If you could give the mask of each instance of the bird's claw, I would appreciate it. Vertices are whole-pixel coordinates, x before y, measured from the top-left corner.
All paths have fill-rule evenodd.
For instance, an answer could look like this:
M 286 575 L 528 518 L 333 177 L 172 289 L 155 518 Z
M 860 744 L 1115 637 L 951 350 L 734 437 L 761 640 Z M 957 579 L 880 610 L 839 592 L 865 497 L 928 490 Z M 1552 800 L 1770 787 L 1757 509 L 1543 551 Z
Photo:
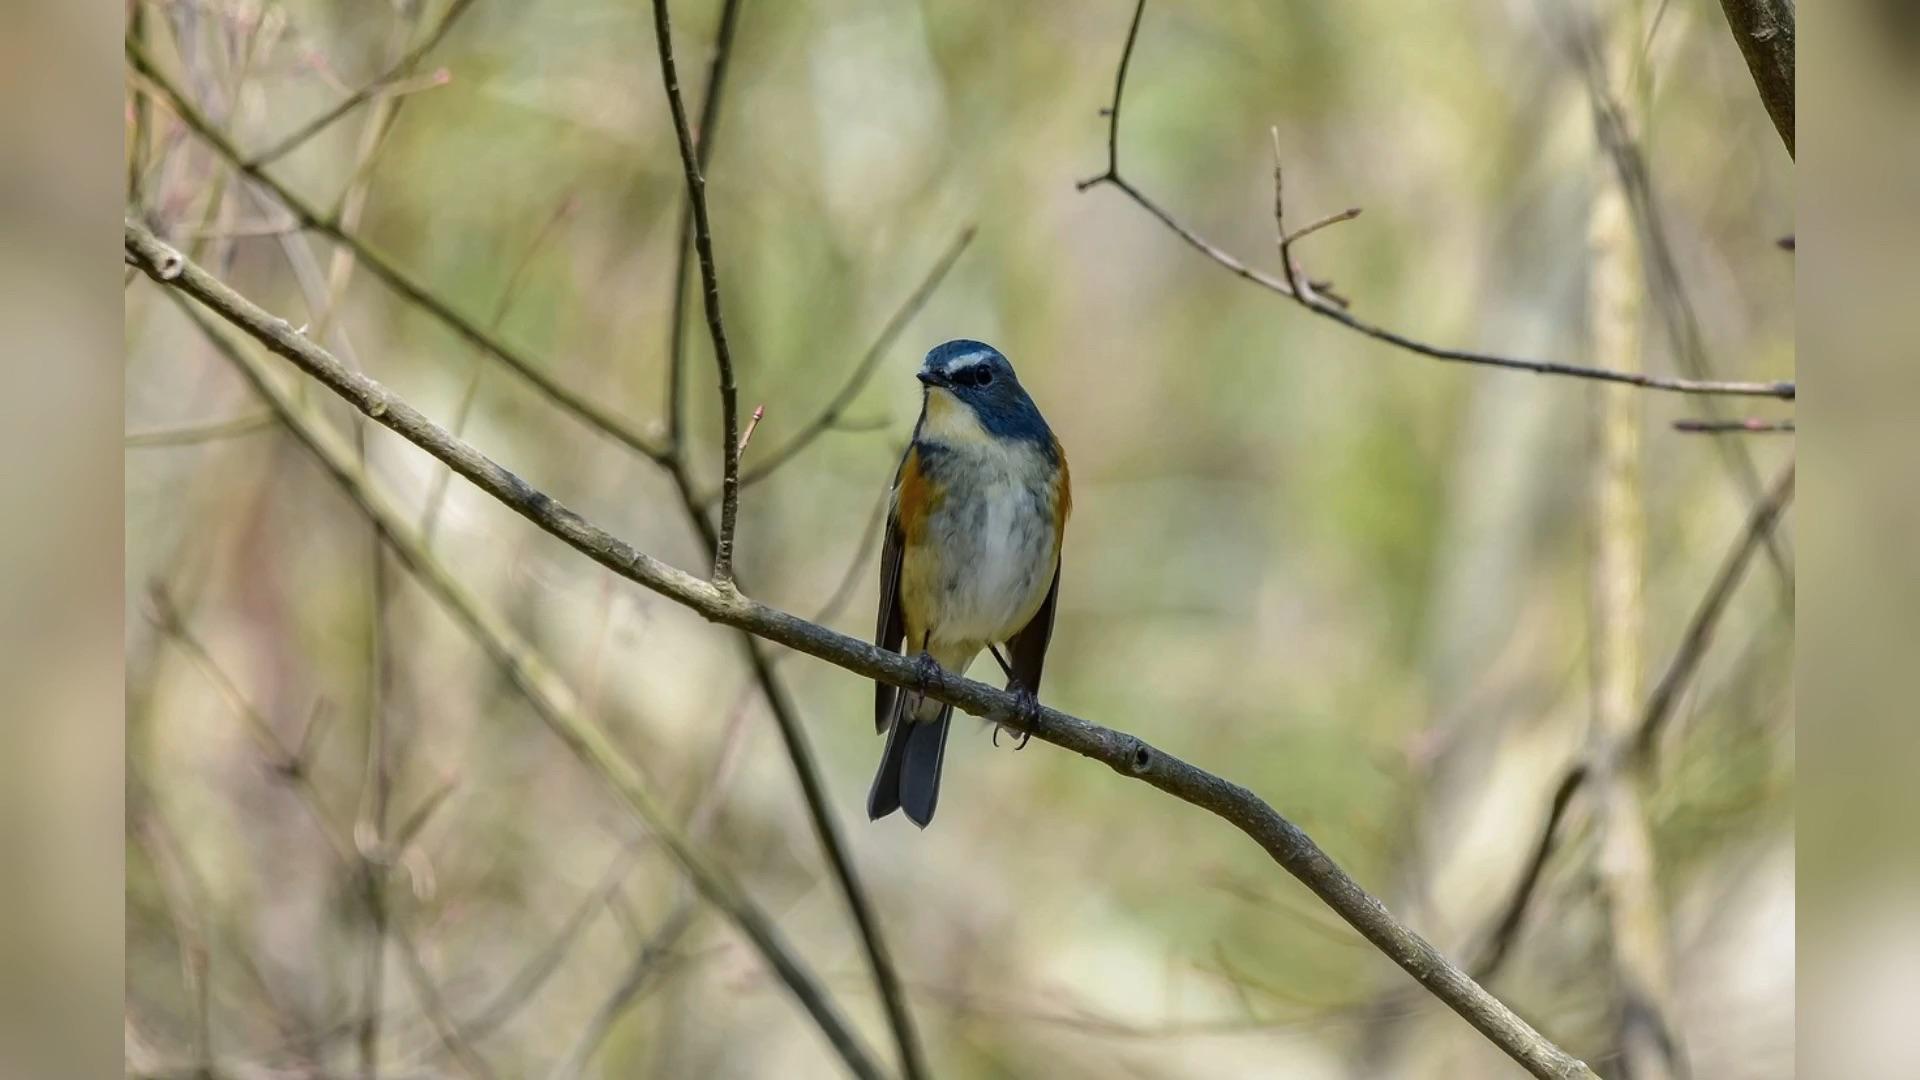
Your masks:
M 940 681 L 944 674 L 943 670 L 930 654 L 923 650 L 915 657 L 916 679 L 916 688 L 920 693 L 924 694 Z
M 1014 747 L 1016 751 L 1024 749 L 1031 738 L 1031 730 L 1038 722 L 1040 715 L 1040 708 L 1037 695 L 1024 687 L 1016 686 L 1010 688 L 1016 699 L 1016 705 L 1022 724 Z M 995 724 L 994 744 L 996 748 L 1000 725 Z

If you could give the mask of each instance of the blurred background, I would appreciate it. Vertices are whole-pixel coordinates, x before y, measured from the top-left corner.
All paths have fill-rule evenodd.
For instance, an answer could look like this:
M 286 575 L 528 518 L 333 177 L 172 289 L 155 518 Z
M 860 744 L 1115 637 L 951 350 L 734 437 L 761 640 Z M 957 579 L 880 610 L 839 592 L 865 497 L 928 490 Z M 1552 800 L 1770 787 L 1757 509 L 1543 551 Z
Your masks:
M 745 464 L 769 462 L 851 385 L 834 424 L 743 495 L 737 568 L 755 597 L 861 636 L 873 625 L 876 512 L 919 402 L 911 372 L 931 344 L 966 335 L 1002 348 L 1068 448 L 1077 492 L 1044 699 L 1250 786 L 1551 1039 L 1615 1076 L 1654 1015 L 1670 1076 L 1793 1075 L 1793 515 L 1750 560 L 1650 751 L 1571 797 L 1525 904 L 1514 904 L 1566 777 L 1635 726 L 1725 560 L 1793 452 L 1793 434 L 1683 434 L 1675 420 L 1791 418 L 1783 402 L 1596 391 L 1592 383 L 1432 362 L 1347 331 L 1207 260 L 1098 175 L 1130 3 L 743 2 L 708 177 L 721 288 L 744 409 L 765 406 Z M 515 693 L 476 642 L 373 541 L 365 520 L 162 291 L 141 278 L 126 287 L 126 1050 L 133 1075 L 379 1075 L 834 1076 L 841 1066 L 784 989 Z M 1121 125 L 1121 173 L 1212 244 L 1274 275 L 1272 127 L 1285 159 L 1290 222 L 1364 207 L 1295 252 L 1367 318 L 1435 343 L 1545 359 L 1733 379 L 1793 378 L 1793 169 L 1715 3 L 1649 3 L 1601 20 L 1562 0 L 1451 5 L 1152 2 L 1133 53 Z M 126 78 L 130 209 L 193 258 L 536 485 L 643 550 L 698 573 L 707 557 L 669 473 L 571 416 L 316 234 L 181 122 L 168 87 L 256 156 L 367 84 L 370 96 L 265 169 L 554 379 L 655 439 L 663 438 L 683 184 L 646 5 L 134 0 L 127 33 L 158 73 Z M 969 720 L 957 725 L 937 824 L 866 823 L 871 686 L 837 668 L 776 652 L 939 1075 L 1407 1077 L 1510 1074 L 1515 1068 L 1226 824 L 1038 741 L 1019 753 Z M 433 553 L 539 652 L 697 839 L 768 909 L 883 1059 L 892 1045 L 871 977 L 760 689 L 733 635 L 590 564 L 379 428 L 360 444 L 373 481 L 424 525 Z M 687 436 L 696 498 L 718 484 L 718 401 L 698 305 L 687 329 Z M 696 113 L 721 25 L 719 2 L 674 5 L 682 84 Z M 974 237 L 862 381 L 861 356 L 969 227 Z M 1595 81 L 1630 122 L 1628 148 L 1601 138 Z M 353 415 L 312 388 L 305 396 L 350 441 Z M 1641 162 L 1647 184 L 1622 195 L 1620 162 Z

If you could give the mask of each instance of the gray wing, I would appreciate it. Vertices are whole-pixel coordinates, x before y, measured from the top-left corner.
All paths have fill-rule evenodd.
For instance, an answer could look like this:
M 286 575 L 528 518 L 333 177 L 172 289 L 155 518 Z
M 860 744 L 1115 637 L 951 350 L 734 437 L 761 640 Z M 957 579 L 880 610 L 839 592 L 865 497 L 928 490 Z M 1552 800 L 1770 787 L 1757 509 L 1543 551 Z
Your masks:
M 1045 657 L 1054 623 L 1061 565 L 1057 559 L 1052 582 L 1041 605 L 1032 619 L 1008 641 L 1011 675 L 1007 689 L 1023 688 L 1037 696 Z

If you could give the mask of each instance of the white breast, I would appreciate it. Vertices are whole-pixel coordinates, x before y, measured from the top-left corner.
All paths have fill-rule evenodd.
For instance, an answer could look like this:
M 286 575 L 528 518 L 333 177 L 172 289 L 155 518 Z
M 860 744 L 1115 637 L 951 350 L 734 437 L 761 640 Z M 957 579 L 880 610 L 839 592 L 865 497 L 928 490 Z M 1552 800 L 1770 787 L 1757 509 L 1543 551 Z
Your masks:
M 1050 494 L 1043 482 L 1044 470 L 989 457 L 966 455 L 966 482 L 950 482 L 942 506 L 931 516 L 928 539 L 938 550 L 932 584 L 939 616 L 931 628 L 935 640 L 976 649 L 1007 639 L 1026 625 L 1038 608 L 1051 584 L 1056 538 Z

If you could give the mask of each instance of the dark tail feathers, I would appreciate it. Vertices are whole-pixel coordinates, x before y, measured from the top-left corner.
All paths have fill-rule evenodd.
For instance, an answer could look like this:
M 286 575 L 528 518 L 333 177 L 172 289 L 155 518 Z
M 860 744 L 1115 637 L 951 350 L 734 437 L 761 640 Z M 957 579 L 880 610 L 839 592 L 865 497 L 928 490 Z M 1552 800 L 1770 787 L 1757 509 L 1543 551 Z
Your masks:
M 896 700 L 885 749 L 869 795 L 869 819 L 877 820 L 900 808 L 916 826 L 924 828 L 930 823 L 937 803 L 944 751 L 952 710 L 951 706 L 943 706 L 935 719 L 916 721 L 911 718 L 911 701 L 918 696 L 902 692 Z

